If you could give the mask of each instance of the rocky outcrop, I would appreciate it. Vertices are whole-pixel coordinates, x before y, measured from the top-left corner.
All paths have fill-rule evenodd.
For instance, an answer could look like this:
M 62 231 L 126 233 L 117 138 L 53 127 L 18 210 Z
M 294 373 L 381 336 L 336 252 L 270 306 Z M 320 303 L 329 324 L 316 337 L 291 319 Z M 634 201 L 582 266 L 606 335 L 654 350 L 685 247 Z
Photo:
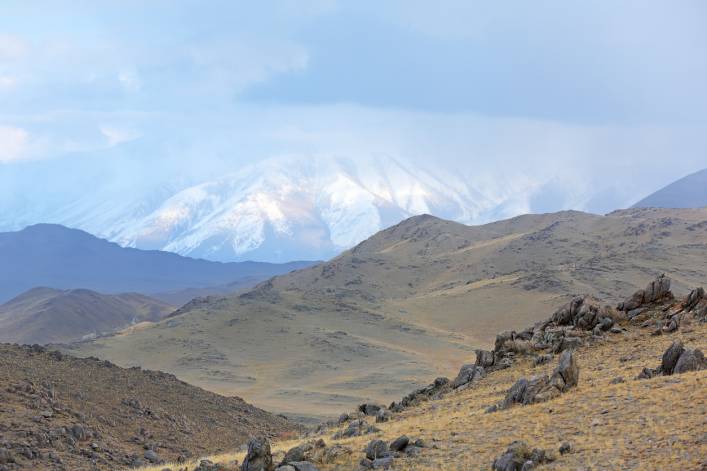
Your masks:
M 411 392 L 399 401 L 391 403 L 389 410 L 395 412 L 399 412 L 407 408 L 429 400 L 439 399 L 446 393 L 452 390 L 452 383 L 448 378 L 442 377 L 438 377 L 434 382 L 429 385 Z
M 274 471 L 275 468 L 273 462 L 269 441 L 264 438 L 253 438 L 248 443 L 247 454 L 241 466 L 241 471 Z
M 366 420 L 362 419 L 356 419 L 349 421 L 345 429 L 335 433 L 332 437 L 334 439 L 338 439 L 364 435 L 376 432 L 380 430 L 374 426 L 368 424 Z
M 484 367 L 473 364 L 468 364 L 463 366 L 462 367 L 457 376 L 452 383 L 452 388 L 456 389 L 460 389 L 463 387 L 468 387 L 472 383 L 477 380 L 485 377 L 486 373 Z
M 661 364 L 658 368 L 653 369 L 649 368 L 644 368 L 637 379 L 646 379 L 662 375 L 666 376 L 705 369 L 707 368 L 707 362 L 702 351 L 698 349 L 686 349 L 681 341 L 674 341 L 663 354 Z
M 492 469 L 496 471 L 528 471 L 532 469 L 537 465 L 553 461 L 553 459 L 544 449 L 532 449 L 523 441 L 514 441 L 509 446 L 505 452 L 495 459 L 492 465 Z
M 631 296 L 617 306 L 617 310 L 629 313 L 646 305 L 652 304 L 669 299 L 673 298 L 672 292 L 670 291 L 671 279 L 663 274 L 662 274 L 652 281 L 643 289 L 638 290 Z
M 510 388 L 501 404 L 489 411 L 508 408 L 515 404 L 519 404 L 524 405 L 546 401 L 556 397 L 577 385 L 579 378 L 579 367 L 576 362 L 573 352 L 568 350 L 562 353 L 558 365 L 553 372 L 551 376 L 543 375 L 534 376 L 529 379 L 521 378 Z

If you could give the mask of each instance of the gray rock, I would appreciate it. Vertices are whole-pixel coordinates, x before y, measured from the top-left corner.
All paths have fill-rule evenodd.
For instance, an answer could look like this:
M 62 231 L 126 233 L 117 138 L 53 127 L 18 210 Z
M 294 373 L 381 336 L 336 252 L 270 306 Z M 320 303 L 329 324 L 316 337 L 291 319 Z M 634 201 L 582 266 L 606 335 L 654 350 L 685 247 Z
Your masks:
M 368 416 L 375 416 L 382 407 L 382 406 L 376 404 L 368 403 L 364 403 L 359 406 L 359 411 L 363 413 Z
M 462 366 L 456 378 L 452 383 L 452 387 L 456 389 L 460 387 L 484 377 L 486 373 L 483 367 L 472 364 L 468 364 L 463 366 Z
M 559 449 L 560 454 L 563 455 L 570 452 L 571 450 L 571 444 L 568 442 L 563 442 Z
M 482 350 L 475 350 L 476 358 L 475 365 L 482 367 L 486 369 L 494 365 L 494 354 L 492 351 Z
M 535 366 L 537 366 L 548 363 L 553 359 L 552 355 L 548 354 L 542 354 L 537 356 L 536 356 L 533 362 Z
M 372 468 L 375 469 L 389 469 L 393 467 L 393 457 L 388 456 L 388 457 L 379 458 L 374 460 L 373 459 Z
M 382 408 L 377 412 L 376 417 L 376 422 L 379 423 L 383 422 L 387 422 L 391 419 L 392 415 L 391 411 L 385 408 Z
M 284 465 L 276 468 L 275 471 L 297 471 L 293 466 L 289 465 Z M 194 470 L 197 471 L 199 470 Z
M 280 465 L 289 464 L 296 462 L 301 462 L 306 461 L 307 457 L 307 452 L 312 451 L 313 446 L 309 444 L 303 444 L 294 447 L 288 450 L 285 455 Z
M 679 374 L 691 371 L 698 371 L 705 368 L 705 359 L 703 353 L 698 349 L 690 350 L 692 349 L 686 349 L 680 356 L 674 368 L 674 373 Z
M 554 377 L 561 376 L 565 385 L 561 390 L 561 393 L 577 385 L 579 378 L 579 367 L 572 351 L 566 350 L 561 354 L 558 366 L 554 371 L 551 378 L 551 383 L 553 378 Z
M 388 456 L 388 446 L 384 441 L 376 439 L 369 442 L 366 448 L 366 458 L 373 460 L 384 457 Z
M 155 451 L 153 450 L 147 450 L 144 454 L 144 458 L 149 462 L 153 464 L 160 464 L 162 461 Z
M 391 442 L 390 446 L 390 450 L 395 451 L 403 451 L 408 445 L 410 441 L 408 437 L 406 435 L 402 435 L 396 439 Z
M 268 440 L 264 438 L 253 438 L 248 442 L 247 453 L 245 458 L 241 466 L 241 471 L 274 471 L 274 466 L 271 451 L 270 444 Z
M 667 375 L 671 375 L 678 361 L 684 350 L 682 342 L 678 341 L 674 341 L 669 348 L 665 351 L 663 355 L 660 369 L 663 374 Z

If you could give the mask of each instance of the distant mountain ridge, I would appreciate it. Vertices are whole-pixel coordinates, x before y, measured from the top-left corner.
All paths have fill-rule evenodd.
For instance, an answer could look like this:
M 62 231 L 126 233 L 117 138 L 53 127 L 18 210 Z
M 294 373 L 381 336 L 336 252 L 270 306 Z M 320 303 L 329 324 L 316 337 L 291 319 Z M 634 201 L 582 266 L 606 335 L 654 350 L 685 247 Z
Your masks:
M 644 198 L 633 206 L 637 208 L 651 207 L 670 208 L 698 208 L 707 206 L 707 168 L 686 176 L 672 183 Z
M 88 337 L 111 333 L 135 323 L 146 321 L 158 321 L 173 311 L 173 306 L 137 293 L 127 293 L 112 295 L 107 295 L 84 289 L 61 290 L 39 287 L 28 291 L 0 306 L 0 342 L 27 344 L 65 343 L 84 339 Z
M 384 156 L 355 159 L 319 156 L 284 156 L 267 159 L 218 177 L 205 180 L 177 182 L 136 194 L 99 194 L 88 197 L 80 195 L 58 204 L 36 204 L 30 207 L 10 203 L 4 222 L 4 227 L 15 228 L 18 221 L 52 222 L 84 230 L 127 247 L 164 250 L 187 256 L 222 261 L 259 260 L 273 262 L 328 259 L 379 231 L 408 217 L 425 213 L 466 223 L 494 220 L 527 211 L 529 193 L 536 183 L 525 181 L 506 181 L 502 186 L 483 182 L 475 184 L 451 171 Z
M 143 294 L 235 284 L 241 281 L 252 283 L 254 278 L 261 280 L 311 265 L 311 262 L 294 262 L 283 264 L 274 264 L 257 262 L 222 263 L 184 257 L 173 253 L 125 248 L 82 231 L 52 224 L 38 224 L 16 232 L 0 233 L 0 303 L 28 290 L 40 286 L 62 289 L 84 288 L 106 293 L 138 292 Z

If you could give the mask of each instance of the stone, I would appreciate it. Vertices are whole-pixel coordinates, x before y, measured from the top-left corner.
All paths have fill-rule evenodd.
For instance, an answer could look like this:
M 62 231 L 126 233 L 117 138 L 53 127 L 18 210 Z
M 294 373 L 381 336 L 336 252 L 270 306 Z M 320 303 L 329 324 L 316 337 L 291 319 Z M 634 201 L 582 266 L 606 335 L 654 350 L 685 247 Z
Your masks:
M 494 354 L 492 351 L 482 350 L 475 350 L 476 358 L 475 365 L 487 369 L 494 365 Z
M 366 448 L 366 458 L 373 460 L 384 457 L 388 456 L 388 447 L 386 443 L 381 440 L 377 439 L 369 442 Z
M 663 354 L 662 359 L 660 370 L 663 374 L 667 375 L 671 375 L 678 361 L 684 350 L 682 342 L 675 340 L 671 345 Z
M 535 366 L 543 365 L 544 364 L 548 363 L 552 360 L 553 356 L 549 354 L 543 354 L 536 356 L 533 362 Z
M 555 353 L 559 353 L 568 350 L 575 350 L 582 345 L 582 339 L 577 337 L 563 337 L 557 345 L 554 350 Z
M 385 408 L 382 408 L 377 412 L 376 417 L 376 422 L 378 423 L 387 422 L 391 419 L 392 415 L 391 411 Z
M 158 464 L 162 462 L 160 458 L 154 450 L 147 450 L 144 454 L 144 458 L 149 462 L 153 464 Z
M 623 377 L 619 376 L 614 378 L 610 381 L 610 384 L 618 384 L 623 383 L 625 382 Z
M 579 366 L 578 366 L 572 351 L 566 350 L 561 354 L 558 366 L 557 366 L 552 375 L 551 380 L 552 383 L 552 377 L 561 376 L 564 382 L 564 387 L 560 389 L 563 392 L 577 385 L 579 378 Z
M 382 407 L 380 405 L 369 403 L 364 403 L 359 406 L 359 411 L 363 413 L 368 416 L 375 416 Z
M 705 292 L 704 288 L 700 287 L 691 291 L 687 297 L 683 307 L 687 311 L 691 311 L 699 304 L 701 300 L 705 298 Z
M 388 457 L 379 458 L 372 461 L 372 468 L 375 469 L 389 469 L 393 467 L 393 457 L 388 456 Z
M 390 450 L 395 451 L 402 451 L 407 447 L 410 442 L 409 437 L 405 436 L 407 435 L 402 435 L 396 439 L 391 442 L 390 446 Z
M 468 364 L 463 366 L 462 366 L 456 378 L 452 383 L 452 387 L 456 389 L 467 384 L 484 377 L 486 373 L 485 372 L 484 367 L 478 366 L 474 364 Z
M 569 442 L 565 442 L 563 443 L 562 443 L 559 449 L 560 454 L 563 455 L 570 452 L 571 450 L 571 445 Z
M 680 356 L 674 368 L 674 373 L 679 374 L 691 371 L 697 371 L 705 368 L 705 359 L 703 353 L 698 349 L 691 350 L 687 348 Z
M 241 471 L 273 471 L 274 469 L 270 445 L 269 441 L 264 438 L 252 438 L 248 443 L 246 456 L 241 466 Z
M 288 464 L 295 462 L 299 462 L 306 461 L 307 457 L 307 453 L 314 447 L 309 444 L 303 444 L 294 447 L 288 450 L 282 460 L 281 465 Z

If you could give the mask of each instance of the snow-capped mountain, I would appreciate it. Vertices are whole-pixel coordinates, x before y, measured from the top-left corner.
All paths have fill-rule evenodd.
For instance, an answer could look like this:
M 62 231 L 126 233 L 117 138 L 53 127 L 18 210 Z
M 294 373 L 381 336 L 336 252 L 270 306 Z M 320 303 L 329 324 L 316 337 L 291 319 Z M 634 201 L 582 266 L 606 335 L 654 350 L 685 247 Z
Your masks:
M 184 255 L 222 261 L 256 260 L 277 262 L 300 259 L 326 259 L 354 245 L 380 230 L 413 215 L 426 213 L 466 223 L 480 222 L 527 212 L 527 196 L 535 186 L 530 181 L 506 181 L 500 185 L 474 187 L 461 176 L 387 157 L 349 159 L 345 158 L 288 156 L 265 160 L 213 180 L 197 183 L 181 181 L 152 188 L 148 194 L 100 193 L 87 192 L 87 195 L 46 214 L 36 216 L 37 222 L 54 222 L 81 229 L 125 246 L 172 251 Z
M 449 175 L 435 175 L 390 158 L 361 159 L 284 157 L 265 161 L 230 175 L 183 189 L 165 200 L 149 214 L 112 229 L 109 237 L 123 245 L 141 248 L 158 248 L 186 255 L 221 260 L 251 259 L 272 261 L 327 258 L 363 240 L 376 232 L 409 216 L 426 213 L 466 222 L 474 219 L 494 204 L 477 192 L 473 192 L 464 182 Z

